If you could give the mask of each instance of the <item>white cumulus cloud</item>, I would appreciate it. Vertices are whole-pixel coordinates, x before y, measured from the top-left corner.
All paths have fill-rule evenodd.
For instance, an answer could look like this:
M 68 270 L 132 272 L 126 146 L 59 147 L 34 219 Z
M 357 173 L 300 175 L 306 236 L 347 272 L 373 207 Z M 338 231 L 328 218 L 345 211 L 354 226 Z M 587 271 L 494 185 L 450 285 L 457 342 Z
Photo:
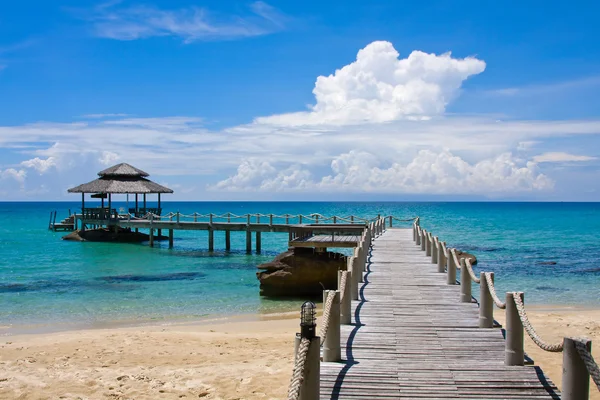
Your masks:
M 442 114 L 450 101 L 456 97 L 464 80 L 471 76 L 483 72 L 486 66 L 485 62 L 473 57 L 468 57 L 461 59 L 453 58 L 449 52 L 441 55 L 431 54 L 420 51 L 414 51 L 406 58 L 398 60 L 399 54 L 389 41 L 375 41 L 358 52 L 356 61 L 338 70 L 332 75 L 318 77 L 313 92 L 317 101 L 309 112 L 291 113 L 255 119 L 257 123 L 295 126 L 300 125 L 323 124 L 341 125 L 368 122 L 386 122 L 406 118 L 422 119 Z
M 23 161 L 21 165 L 28 168 L 32 168 L 36 170 L 40 173 L 43 174 L 53 167 L 56 167 L 56 157 L 50 157 L 43 159 L 36 157 L 35 158 Z

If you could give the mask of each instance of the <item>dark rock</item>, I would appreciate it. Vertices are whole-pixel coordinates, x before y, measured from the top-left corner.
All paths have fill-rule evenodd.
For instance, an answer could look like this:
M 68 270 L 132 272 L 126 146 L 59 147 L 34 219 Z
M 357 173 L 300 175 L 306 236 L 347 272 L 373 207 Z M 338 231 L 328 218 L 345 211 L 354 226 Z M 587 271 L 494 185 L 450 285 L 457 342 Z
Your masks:
M 539 261 L 541 262 L 536 262 L 536 265 L 555 265 L 558 263 L 554 261 Z
M 63 240 L 76 241 L 106 242 L 129 243 L 140 243 L 149 240 L 149 235 L 143 233 L 131 231 L 130 229 L 126 229 L 120 228 L 116 233 L 113 229 L 101 228 L 96 229 L 89 229 L 84 231 L 78 230 L 72 232 L 62 238 Z M 154 240 L 159 241 L 168 239 L 168 237 L 155 235 Z
M 456 253 L 459 263 L 463 258 L 468 259 L 471 261 L 471 265 L 476 265 L 477 263 L 477 258 L 473 255 L 469 253 L 458 250 L 456 250 Z
M 258 266 L 257 278 L 260 282 L 260 294 L 264 296 L 282 297 L 287 296 L 319 296 L 324 289 L 337 289 L 337 278 L 338 270 L 345 270 L 347 263 L 346 256 L 338 253 L 330 252 L 317 253 L 311 248 L 296 248 L 280 254 L 272 261 Z

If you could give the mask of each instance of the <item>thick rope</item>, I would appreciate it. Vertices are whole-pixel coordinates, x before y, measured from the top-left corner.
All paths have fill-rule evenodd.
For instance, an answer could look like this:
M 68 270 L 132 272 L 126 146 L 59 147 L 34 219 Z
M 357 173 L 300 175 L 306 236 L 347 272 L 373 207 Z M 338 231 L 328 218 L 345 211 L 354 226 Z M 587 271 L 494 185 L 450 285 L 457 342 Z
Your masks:
M 466 268 L 471 278 L 475 283 L 480 284 L 480 278 L 477 277 L 474 272 L 470 261 L 468 258 L 465 258 L 465 262 Z
M 501 309 L 505 309 L 506 307 L 506 303 L 501 301 L 497 295 L 491 273 L 487 272 L 485 273 L 484 273 L 489 291 L 492 298 L 497 307 Z
M 300 393 L 300 389 L 304 380 L 304 370 L 308 352 L 310 344 L 310 340 L 307 338 L 302 338 L 299 346 L 295 360 L 294 368 L 292 376 L 288 390 L 287 400 L 298 400 Z
M 319 334 L 321 338 L 321 344 L 325 341 L 327 335 L 330 322 L 330 318 L 333 302 L 335 295 L 335 293 L 328 292 L 328 293 L 323 309 L 323 314 L 321 328 Z
M 340 289 L 340 304 L 343 304 L 345 293 L 346 295 L 345 290 L 347 281 L 348 271 L 342 271 L 341 273 L 340 286 L 339 291 Z
M 519 314 L 522 323 L 525 329 L 532 340 L 537 346 L 546 351 L 553 352 L 559 352 L 563 351 L 563 343 L 555 344 L 551 344 L 544 342 L 534 329 L 529 321 L 522 301 L 520 296 L 517 292 L 513 292 L 513 298 Z
M 574 341 L 575 346 L 578 353 L 581 358 L 584 362 L 588 371 L 598 390 L 600 391 L 600 369 L 598 365 L 595 361 L 592 355 L 588 350 L 585 345 L 585 344 L 579 341 Z

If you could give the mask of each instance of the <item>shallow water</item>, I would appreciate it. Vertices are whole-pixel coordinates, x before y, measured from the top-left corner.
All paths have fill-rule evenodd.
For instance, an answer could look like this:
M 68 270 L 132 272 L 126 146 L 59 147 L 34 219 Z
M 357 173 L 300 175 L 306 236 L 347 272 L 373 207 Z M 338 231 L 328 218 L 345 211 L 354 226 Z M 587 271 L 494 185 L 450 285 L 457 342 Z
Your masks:
M 60 240 L 63 234 L 47 231 L 49 211 L 58 210 L 60 218 L 81 206 L 75 203 L 0 203 L 0 325 L 25 326 L 67 325 L 90 326 L 121 321 L 168 321 L 251 313 L 265 313 L 297 309 L 302 300 L 277 301 L 261 298 L 258 294 L 258 282 L 255 275 L 256 265 L 268 261 L 287 248 L 287 233 L 262 233 L 262 254 L 245 254 L 245 232 L 233 232 L 231 238 L 233 252 L 225 252 L 224 232 L 215 233 L 215 252 L 208 252 L 207 232 L 175 231 L 175 247 L 169 250 L 165 241 L 152 248 L 144 244 L 77 243 Z M 350 215 L 369 217 L 392 214 L 400 218 L 421 217 L 421 224 L 452 246 L 475 254 L 479 260 L 476 270 L 494 271 L 499 292 L 510 290 L 526 291 L 526 303 L 594 306 L 600 303 L 600 203 L 354 203 L 174 202 L 163 204 L 164 212 L 179 211 L 185 214 L 200 213 L 252 213 Z M 116 208 L 126 205 L 115 203 Z

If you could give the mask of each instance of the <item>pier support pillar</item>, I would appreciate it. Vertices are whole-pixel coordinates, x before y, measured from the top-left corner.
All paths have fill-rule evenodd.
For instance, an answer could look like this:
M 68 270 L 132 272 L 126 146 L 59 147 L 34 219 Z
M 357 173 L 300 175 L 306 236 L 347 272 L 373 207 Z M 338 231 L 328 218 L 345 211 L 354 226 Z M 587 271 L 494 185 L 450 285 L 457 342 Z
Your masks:
M 160 237 L 162 236 L 162 231 L 161 229 L 157 229 L 157 235 L 159 238 L 160 241 Z
M 251 254 L 252 250 L 252 240 L 251 233 L 250 231 L 246 231 L 246 253 Z
M 492 328 L 494 319 L 493 315 L 494 305 L 493 300 L 490 293 L 487 282 L 484 272 L 480 272 L 480 296 L 479 319 L 479 328 Z M 494 277 L 493 273 L 490 273 L 492 282 L 493 282 Z
M 578 352 L 576 348 L 576 342 L 581 342 L 591 354 L 591 341 L 586 338 L 578 338 L 564 337 L 563 356 L 562 394 L 564 400 L 585 400 L 589 399 L 589 386 L 590 376 L 585 364 Z
M 214 230 L 210 229 L 208 232 L 208 250 L 210 251 L 214 251 Z
M 347 325 L 351 324 L 352 315 L 351 304 L 351 271 L 349 270 L 347 271 L 338 271 L 338 287 L 340 292 L 344 291 L 344 297 L 340 299 L 340 323 Z M 342 282 L 342 274 L 346 272 L 346 281 L 344 287 L 341 286 Z
M 225 246 L 227 251 L 229 251 L 231 248 L 231 231 L 225 231 Z
M 173 229 L 169 229 L 169 248 L 173 248 L 174 238 L 174 231 Z
M 256 232 L 256 251 L 257 253 L 261 253 L 261 232 Z
M 464 258 L 460 259 L 461 267 L 460 279 L 461 291 L 461 302 L 466 303 L 472 303 L 472 296 L 471 292 L 472 284 L 470 275 L 467 269 L 466 263 Z
M 323 293 L 323 303 L 325 307 L 328 296 L 334 296 L 329 316 L 329 324 L 327 334 L 324 339 L 323 346 L 323 362 L 337 362 L 341 360 L 340 331 L 340 295 L 339 291 L 331 290 L 325 290 Z
M 510 366 L 520 366 L 524 365 L 524 329 L 513 296 L 513 292 L 506 292 L 506 315 L 505 313 L 506 322 L 505 331 L 506 329 L 505 354 L 505 365 Z M 518 294 L 521 298 L 524 302 L 524 293 L 518 291 Z
M 154 230 L 152 227 L 149 231 L 149 245 L 150 247 L 154 247 Z

